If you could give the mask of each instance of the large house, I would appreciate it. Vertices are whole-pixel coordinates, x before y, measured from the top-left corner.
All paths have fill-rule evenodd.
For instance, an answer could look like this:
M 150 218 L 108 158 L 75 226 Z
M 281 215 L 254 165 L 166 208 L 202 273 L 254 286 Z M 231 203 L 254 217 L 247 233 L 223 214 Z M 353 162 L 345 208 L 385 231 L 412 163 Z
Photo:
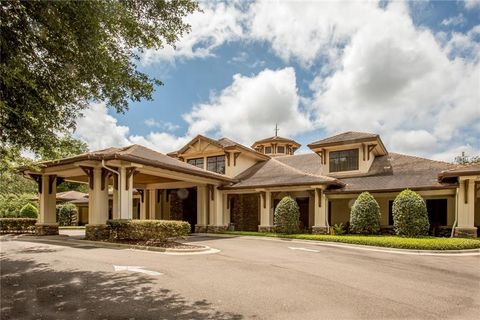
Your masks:
M 365 190 L 371 192 L 380 204 L 382 232 L 392 233 L 392 203 L 398 193 L 407 188 L 417 191 L 425 199 L 428 210 L 432 234 L 443 236 L 477 236 L 477 228 L 480 224 L 480 165 L 463 166 L 396 153 L 388 152 L 379 135 L 359 132 L 346 132 L 308 144 L 311 153 L 294 154 L 301 145 L 290 139 L 275 136 L 257 141 L 250 148 L 226 138 L 218 140 L 199 135 L 179 150 L 165 155 L 139 145 L 95 151 L 68 158 L 43 163 L 41 169 L 34 171 L 23 169 L 39 184 L 40 216 L 37 228 L 37 234 L 59 233 L 55 218 L 55 201 L 56 185 L 64 180 L 89 183 L 87 236 L 94 238 L 106 228 L 105 223 L 110 218 L 139 219 L 179 219 L 189 221 L 194 232 L 218 232 L 226 229 L 272 231 L 274 207 L 286 194 L 295 198 L 300 208 L 300 224 L 303 229 L 315 233 L 326 233 L 331 225 L 349 222 L 350 209 L 358 195 Z M 138 200 L 132 195 L 135 188 Z

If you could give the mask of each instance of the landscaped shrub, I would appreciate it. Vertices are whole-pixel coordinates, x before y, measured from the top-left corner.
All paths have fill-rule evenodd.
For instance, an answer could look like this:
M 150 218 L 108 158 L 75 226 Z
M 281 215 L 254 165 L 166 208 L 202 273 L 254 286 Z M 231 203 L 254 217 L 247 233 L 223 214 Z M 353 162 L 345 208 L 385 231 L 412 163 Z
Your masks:
M 184 221 L 168 220 L 137 220 L 116 219 L 112 220 L 108 220 L 107 224 L 110 228 L 110 238 L 114 240 L 136 240 L 147 241 L 149 240 L 165 242 L 170 239 L 178 238 L 186 236 L 190 231 L 190 224 Z
M 72 226 L 77 225 L 78 219 L 77 220 L 78 214 L 78 210 L 76 206 L 74 204 L 70 203 L 63 203 L 65 204 L 61 204 L 57 205 L 56 209 L 57 213 L 57 221 L 60 226 Z
M 37 221 L 37 219 L 27 218 L 0 218 L 0 233 L 33 233 L 35 230 L 35 224 Z
M 275 231 L 281 233 L 291 234 L 299 232 L 299 220 L 300 214 L 299 207 L 297 203 L 292 197 L 286 196 L 279 202 L 275 210 L 274 217 L 274 221 Z
M 393 203 L 392 212 L 394 224 L 394 229 L 397 235 L 407 236 L 412 237 L 428 235 L 429 227 L 429 223 L 427 210 L 425 202 L 421 196 L 412 190 L 406 189 L 399 194 L 395 199 Z
M 31 200 L 35 198 L 35 194 L 0 194 L 0 218 L 12 218 L 19 217 L 21 209 L 27 204 L 33 202 Z
M 368 192 L 362 192 L 356 200 L 352 207 L 350 217 L 350 233 L 369 234 L 374 234 L 380 232 L 380 209 L 378 204 L 374 197 Z
M 32 218 L 36 219 L 38 216 L 38 210 L 33 204 L 29 203 L 28 202 L 20 211 L 20 215 L 18 215 L 22 218 Z
M 343 224 L 344 223 L 339 223 L 341 224 L 334 224 L 332 227 L 334 236 L 335 235 L 341 235 L 345 234 L 345 228 Z

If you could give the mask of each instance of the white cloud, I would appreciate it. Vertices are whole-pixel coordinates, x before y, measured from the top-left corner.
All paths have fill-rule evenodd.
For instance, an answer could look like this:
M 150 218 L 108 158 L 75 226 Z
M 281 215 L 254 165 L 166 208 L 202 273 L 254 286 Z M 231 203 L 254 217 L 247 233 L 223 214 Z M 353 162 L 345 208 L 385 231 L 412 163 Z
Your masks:
M 163 120 L 158 121 L 152 118 L 149 118 L 144 121 L 144 122 L 147 126 L 159 128 L 168 131 L 174 131 L 180 128 L 180 126 L 167 121 L 161 121 Z
M 480 7 L 480 0 L 465 0 L 464 3 L 466 9 L 470 10 L 474 9 L 478 7 Z
M 238 74 L 233 77 L 233 83 L 218 94 L 213 94 L 209 102 L 194 106 L 193 111 L 183 116 L 189 124 L 189 135 L 193 136 L 197 134 L 212 134 L 216 136 L 225 136 L 248 145 L 257 139 L 273 135 L 275 123 L 279 124 L 281 135 L 291 136 L 311 129 L 311 124 L 306 114 L 300 110 L 299 99 L 297 92 L 295 72 L 292 67 L 279 70 L 272 70 L 266 69 L 258 74 L 251 77 L 242 76 Z
M 141 56 L 142 63 L 146 65 L 161 61 L 168 61 L 173 62 L 179 58 L 189 59 L 194 58 L 204 58 L 214 55 L 213 51 L 220 46 L 229 41 L 241 38 L 244 32 L 242 25 L 242 19 L 244 19 L 244 15 L 236 3 L 226 3 L 214 1 L 200 3 L 203 12 L 196 12 L 186 17 L 185 22 L 191 25 L 191 32 L 183 36 L 176 45 L 176 48 L 169 46 L 159 50 L 146 50 Z
M 442 20 L 441 25 L 446 26 L 454 25 L 452 26 L 460 25 L 465 23 L 465 19 L 462 13 L 461 13 L 456 16 L 448 18 L 444 18 L 446 19 Z

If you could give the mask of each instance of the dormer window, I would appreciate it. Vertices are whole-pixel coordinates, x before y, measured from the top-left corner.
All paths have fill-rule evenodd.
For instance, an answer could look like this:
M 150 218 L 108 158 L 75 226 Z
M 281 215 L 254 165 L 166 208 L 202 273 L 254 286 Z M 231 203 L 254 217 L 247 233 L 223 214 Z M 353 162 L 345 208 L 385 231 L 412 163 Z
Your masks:
M 349 150 L 333 151 L 329 153 L 329 171 L 332 172 L 353 171 L 359 169 L 359 149 L 351 149 Z
M 285 152 L 285 147 L 283 146 L 278 146 L 277 149 L 277 153 L 282 154 L 286 153 Z
M 272 147 L 265 147 L 265 154 L 271 154 L 272 152 Z
M 215 156 L 211 157 L 207 157 L 207 170 L 221 174 L 225 174 L 225 156 Z

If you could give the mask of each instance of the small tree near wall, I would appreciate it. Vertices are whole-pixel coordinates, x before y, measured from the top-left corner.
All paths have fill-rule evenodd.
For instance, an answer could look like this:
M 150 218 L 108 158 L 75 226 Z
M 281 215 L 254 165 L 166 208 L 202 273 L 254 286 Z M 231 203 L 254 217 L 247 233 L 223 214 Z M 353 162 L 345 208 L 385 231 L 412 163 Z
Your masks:
M 78 214 L 78 210 L 76 206 L 74 204 L 70 203 L 65 203 L 63 204 L 57 205 L 57 221 L 60 226 L 72 226 L 77 225 L 78 220 L 77 218 Z
M 352 233 L 369 234 L 374 234 L 380 232 L 380 208 L 376 200 L 371 194 L 367 192 L 363 192 L 356 200 L 351 210 L 350 221 L 350 230 Z
M 428 235 L 429 227 L 429 223 L 427 210 L 425 202 L 419 194 L 411 190 L 406 189 L 397 196 L 393 203 L 392 211 L 394 223 L 394 229 L 397 235 L 413 237 Z
M 300 212 L 299 207 L 297 203 L 292 197 L 286 196 L 280 201 L 275 210 L 274 217 L 275 232 L 290 234 L 297 233 L 299 230 L 299 222 Z

